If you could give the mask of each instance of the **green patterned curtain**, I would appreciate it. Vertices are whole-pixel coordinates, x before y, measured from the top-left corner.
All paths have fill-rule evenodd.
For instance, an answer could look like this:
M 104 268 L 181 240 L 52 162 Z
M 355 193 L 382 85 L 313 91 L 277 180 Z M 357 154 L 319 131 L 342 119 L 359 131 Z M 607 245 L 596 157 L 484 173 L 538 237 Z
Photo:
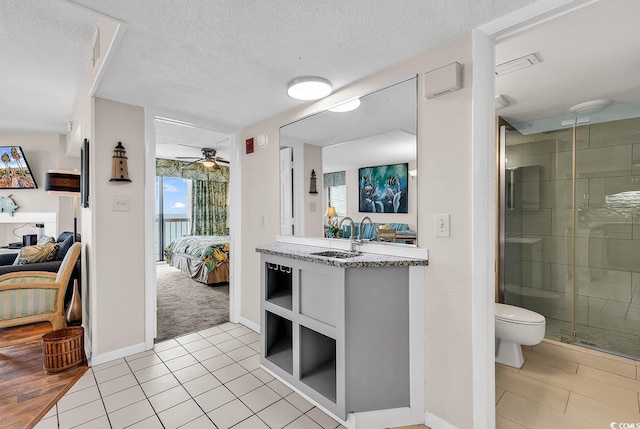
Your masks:
M 227 235 L 227 215 L 226 211 L 227 193 L 227 184 L 224 182 L 219 182 L 198 180 L 194 180 L 192 188 L 192 210 L 191 235 Z
M 191 235 L 227 235 L 227 212 L 229 168 L 224 166 L 214 170 L 203 166 L 199 163 L 191 163 L 173 160 L 156 159 L 156 176 L 179 177 L 192 180 L 192 210 Z

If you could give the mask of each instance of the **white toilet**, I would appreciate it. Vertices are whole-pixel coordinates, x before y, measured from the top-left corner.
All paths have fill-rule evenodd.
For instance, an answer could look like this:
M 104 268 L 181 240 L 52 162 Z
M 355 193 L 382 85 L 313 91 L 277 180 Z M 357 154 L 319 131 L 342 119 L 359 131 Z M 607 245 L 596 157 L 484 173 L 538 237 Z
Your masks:
M 510 305 L 495 303 L 495 335 L 496 339 L 495 352 L 495 361 L 502 364 L 518 368 L 521 368 L 524 362 L 521 345 L 535 345 L 541 342 L 544 337 L 546 324 L 544 316 L 530 310 Z

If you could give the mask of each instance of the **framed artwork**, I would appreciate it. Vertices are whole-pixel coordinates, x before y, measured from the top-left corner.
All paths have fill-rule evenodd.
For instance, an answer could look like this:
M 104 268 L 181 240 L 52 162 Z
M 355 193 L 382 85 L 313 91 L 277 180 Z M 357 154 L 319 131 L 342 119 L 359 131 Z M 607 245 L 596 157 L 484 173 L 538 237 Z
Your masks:
M 359 211 L 371 213 L 408 213 L 407 195 L 408 183 L 408 163 L 395 164 L 380 166 L 359 168 Z
M 80 189 L 81 205 L 84 209 L 89 207 L 89 143 L 88 139 L 84 139 L 81 148 L 81 178 Z
M 37 186 L 31 170 L 21 147 L 19 146 L 0 146 L 0 158 L 2 162 L 0 165 L 0 189 L 35 189 Z

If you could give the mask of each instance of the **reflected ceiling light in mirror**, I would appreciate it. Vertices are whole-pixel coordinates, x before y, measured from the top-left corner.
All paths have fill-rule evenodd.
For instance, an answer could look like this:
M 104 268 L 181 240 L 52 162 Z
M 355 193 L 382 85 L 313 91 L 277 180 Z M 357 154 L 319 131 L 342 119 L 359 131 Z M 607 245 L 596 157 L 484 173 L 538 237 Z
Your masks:
M 354 110 L 361 106 L 361 100 L 358 98 L 351 100 L 328 109 L 328 110 L 332 112 L 339 113 L 349 112 Z
M 581 103 L 570 107 L 568 110 L 573 113 L 579 113 L 589 111 L 593 113 L 600 111 L 614 103 L 612 100 L 602 99 L 597 100 L 593 100 Z
M 287 93 L 290 97 L 299 100 L 318 100 L 330 94 L 332 90 L 332 86 L 329 80 L 320 77 L 308 76 L 303 77 L 299 77 L 293 80 L 288 84 Z

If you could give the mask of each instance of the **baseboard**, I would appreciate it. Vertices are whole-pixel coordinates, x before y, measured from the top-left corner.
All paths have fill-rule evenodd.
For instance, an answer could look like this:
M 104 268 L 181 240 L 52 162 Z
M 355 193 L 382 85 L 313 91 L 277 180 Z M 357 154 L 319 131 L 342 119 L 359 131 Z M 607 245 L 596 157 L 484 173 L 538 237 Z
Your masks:
M 121 358 L 145 351 L 147 350 L 146 346 L 144 342 L 133 345 L 119 349 L 95 356 L 92 356 L 90 360 L 89 366 L 95 366 Z
M 455 425 L 436 415 L 426 412 L 425 415 L 425 425 L 433 429 L 459 429 Z
M 240 315 L 238 322 L 243 325 L 250 329 L 259 334 L 260 332 L 260 325 L 252 321 L 241 316 Z

